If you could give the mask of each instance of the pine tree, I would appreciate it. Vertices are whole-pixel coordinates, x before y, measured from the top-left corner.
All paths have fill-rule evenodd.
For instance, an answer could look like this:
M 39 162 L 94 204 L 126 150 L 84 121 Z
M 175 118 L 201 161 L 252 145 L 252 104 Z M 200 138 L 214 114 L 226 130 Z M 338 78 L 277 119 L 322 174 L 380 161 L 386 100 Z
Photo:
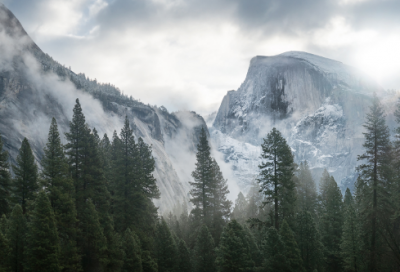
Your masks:
M 13 188 L 14 202 L 20 204 L 22 207 L 24 215 L 25 214 L 29 203 L 34 200 L 37 191 L 39 187 L 38 182 L 38 169 L 28 140 L 25 137 L 22 142 L 20 150 L 16 160 L 18 164 L 12 166 L 15 176 L 13 183 Z
M 40 271 L 47 272 L 45 271 L 54 272 L 61 271 L 58 258 L 59 254 L 59 243 L 55 217 L 49 200 L 44 191 L 40 191 L 36 199 L 31 221 L 28 226 L 26 253 L 26 265 L 28 271 Z
M 103 230 L 100 223 L 98 214 L 93 203 L 89 198 L 85 204 L 84 214 L 82 216 L 82 220 L 80 223 L 80 228 L 82 232 L 81 242 L 81 249 L 83 254 L 82 259 L 82 265 L 83 271 L 101 271 L 106 261 L 104 257 L 107 246 L 107 242 L 105 236 L 104 238 Z
M 124 259 L 123 266 L 121 271 L 124 272 L 129 272 L 133 271 L 138 272 L 142 272 L 143 270 L 142 265 L 140 245 L 139 239 L 137 238 L 136 234 L 132 232 L 129 228 L 127 228 L 124 234 L 123 239 L 123 244 L 122 244 L 124 252 Z
M 115 182 L 114 187 L 114 195 L 113 199 L 114 207 L 113 209 L 116 227 L 117 231 L 122 232 L 129 227 L 130 228 L 137 227 L 138 221 L 142 221 L 142 216 L 140 220 L 136 220 L 141 216 L 139 208 L 145 200 L 145 196 L 141 193 L 141 185 L 143 177 L 143 172 L 141 171 L 140 156 L 133 134 L 132 130 L 130 127 L 128 118 L 126 116 L 125 122 L 120 134 L 120 138 L 114 137 L 116 144 L 113 165 L 114 171 L 114 178 Z
M 370 111 L 366 117 L 366 122 L 364 126 L 366 130 L 364 134 L 365 140 L 363 146 L 366 152 L 357 159 L 364 162 L 357 169 L 360 173 L 357 183 L 357 194 L 361 210 L 362 220 L 364 224 L 363 229 L 364 233 L 368 236 L 368 240 L 367 249 L 370 254 L 368 258 L 369 268 L 371 272 L 379 271 L 379 264 L 383 264 L 380 258 L 383 256 L 385 251 L 382 240 L 379 236 L 378 225 L 380 217 L 387 215 L 389 209 L 384 200 L 388 198 L 388 185 L 384 172 L 386 160 L 390 146 L 389 134 L 389 130 L 386 124 L 385 119 L 384 111 L 376 94 L 374 94 Z
M 193 189 L 190 191 L 191 197 L 190 202 L 192 202 L 194 206 L 192 212 L 196 218 L 209 226 L 210 224 L 211 218 L 209 215 L 211 207 L 211 203 L 213 191 L 215 186 L 212 177 L 212 160 L 209 146 L 206 133 L 204 128 L 202 128 L 199 139 L 199 142 L 197 146 L 197 152 L 196 156 L 197 160 L 196 165 L 196 169 L 192 173 L 192 177 L 194 178 L 194 182 L 189 182 Z
M 345 270 L 354 272 L 361 271 L 361 255 L 360 257 L 361 249 L 361 242 L 359 222 L 358 219 L 353 198 L 349 189 L 347 188 L 345 193 L 344 208 L 345 211 L 344 216 L 343 234 L 340 246 Z
M 191 263 L 190 254 L 185 242 L 183 241 L 185 240 L 180 239 L 179 241 L 178 248 L 177 271 L 180 272 L 191 272 Z
M 267 271 L 276 272 L 291 271 L 289 266 L 288 261 L 285 256 L 285 246 L 282 241 L 276 228 L 272 227 L 267 231 L 267 236 L 264 243 L 264 256 L 266 256 L 264 267 Z
M 263 260 L 260 249 L 252 232 L 246 225 L 247 224 L 242 225 L 243 228 L 246 236 L 247 241 L 249 245 L 251 259 L 252 259 L 256 268 L 255 269 L 255 270 L 260 267 L 262 266 L 262 262 Z
M 296 232 L 298 245 L 300 250 L 303 262 L 303 265 L 307 272 L 311 272 L 315 269 L 319 270 L 322 269 L 323 254 L 322 253 L 322 245 L 320 239 L 319 233 L 316 227 L 313 217 L 309 211 L 303 211 L 298 215 Z
M 76 245 L 76 231 L 77 215 L 73 196 L 74 192 L 74 187 L 69 172 L 69 167 L 64 152 L 60 137 L 56 120 L 53 117 L 51 124 L 47 143 L 44 149 L 44 155 L 41 162 L 42 167 L 41 178 L 41 184 L 49 198 L 56 222 L 57 230 L 59 236 L 60 248 L 59 262 L 64 271 L 75 271 L 80 269 L 80 257 Z
M 157 226 L 156 233 L 156 248 L 157 254 L 158 272 L 171 272 L 176 271 L 177 261 L 176 263 L 177 255 L 177 250 L 175 242 L 167 225 L 167 224 L 163 218 Z
M 216 272 L 215 259 L 215 250 L 214 241 L 207 227 L 203 225 L 200 230 L 198 234 L 196 244 L 194 250 L 194 257 L 193 270 L 196 272 Z
M 283 254 L 289 267 L 289 271 L 293 272 L 297 272 L 305 271 L 301 257 L 301 253 L 296 242 L 295 237 L 286 220 L 283 220 L 280 231 L 280 236 L 285 249 Z
M 8 213 L 10 209 L 9 205 L 10 197 L 10 190 L 11 176 L 9 170 L 8 155 L 7 151 L 3 151 L 3 145 L 1 135 L 0 136 L 0 216 Z
M 240 192 L 235 202 L 235 206 L 231 215 L 231 218 L 234 219 L 243 224 L 246 220 L 248 215 L 247 214 L 248 203 L 242 192 Z
M 107 134 L 105 134 L 100 142 L 99 147 L 100 152 L 102 161 L 102 169 L 104 173 L 107 184 L 107 188 L 110 193 L 112 198 L 112 179 L 113 181 L 112 174 L 113 176 L 111 162 L 112 146 Z
M 342 260 L 340 252 L 340 246 L 342 233 L 343 221 L 343 207 L 341 191 L 333 177 L 330 177 L 329 180 L 325 186 L 323 193 L 324 197 L 321 200 L 321 229 L 322 243 L 324 244 L 326 261 L 326 271 L 332 271 L 332 272 L 341 270 L 342 264 Z
M 211 204 L 212 222 L 210 226 L 210 231 L 217 246 L 219 244 L 219 240 L 227 219 L 230 217 L 232 202 L 226 198 L 229 193 L 227 182 L 224 178 L 216 161 L 213 157 L 212 160 L 212 179 L 214 184 L 213 187 Z
M 288 220 L 293 217 L 294 213 L 295 191 L 295 185 L 293 179 L 294 173 L 293 160 L 293 156 L 290 148 L 280 132 L 274 127 L 264 140 L 262 146 L 262 157 L 265 161 L 259 165 L 260 171 L 260 175 L 259 182 L 262 190 L 266 197 L 266 203 L 274 203 L 274 217 L 273 217 L 275 228 L 279 230 L 279 222 L 284 219 Z
M 137 145 L 139 152 L 141 163 L 138 165 L 142 168 L 143 174 L 143 178 L 141 179 L 142 183 L 141 185 L 142 193 L 149 199 L 155 199 L 159 198 L 160 194 L 159 190 L 156 184 L 156 180 L 153 175 L 155 168 L 155 161 L 152 155 L 152 151 L 150 146 L 145 143 L 141 137 L 139 137 Z
M 78 99 L 76 99 L 76 104 L 73 110 L 73 118 L 69 125 L 71 130 L 67 133 L 65 133 L 66 138 L 68 142 L 65 146 L 71 173 L 74 183 L 75 188 L 75 192 L 78 193 L 80 189 L 82 181 L 84 177 L 83 166 L 85 155 L 85 148 L 88 134 L 85 122 L 85 116 L 83 115 L 81 106 Z M 80 207 L 77 206 L 77 209 L 80 210 Z
M 110 196 L 107 187 L 105 178 L 102 167 L 101 155 L 99 149 L 99 138 L 95 129 L 92 132 L 85 123 L 85 119 L 78 99 L 77 98 L 72 120 L 70 123 L 70 131 L 65 134 L 68 142 L 65 146 L 71 173 L 75 189 L 75 199 L 78 222 L 78 231 L 77 244 L 81 254 L 83 255 L 82 264 L 84 270 L 100 269 L 100 267 L 108 268 L 107 264 L 114 261 L 109 259 L 112 254 L 112 250 L 106 247 L 112 244 L 111 240 L 114 235 L 110 231 L 112 227 L 108 213 Z M 88 230 L 93 230 L 93 233 L 88 236 Z M 99 227 L 96 222 L 99 222 Z
M 218 271 L 224 272 L 249 271 L 254 270 L 254 263 L 251 257 L 251 252 L 247 237 L 245 232 L 241 226 L 236 220 L 232 220 L 225 228 L 221 236 L 221 239 L 217 253 L 216 263 L 218 267 Z
M 297 187 L 297 206 L 300 211 L 308 211 L 314 216 L 316 216 L 317 204 L 317 195 L 316 186 L 311 174 L 307 161 L 300 163 L 299 169 L 298 180 L 299 185 Z
M 9 247 L 9 254 L 8 256 L 9 266 L 12 270 L 10 271 L 23 272 L 24 258 L 25 238 L 27 229 L 25 215 L 24 217 L 22 207 L 18 204 L 16 204 L 13 209 L 9 221 L 8 226 L 8 230 L 6 236 L 7 241 L 8 239 Z

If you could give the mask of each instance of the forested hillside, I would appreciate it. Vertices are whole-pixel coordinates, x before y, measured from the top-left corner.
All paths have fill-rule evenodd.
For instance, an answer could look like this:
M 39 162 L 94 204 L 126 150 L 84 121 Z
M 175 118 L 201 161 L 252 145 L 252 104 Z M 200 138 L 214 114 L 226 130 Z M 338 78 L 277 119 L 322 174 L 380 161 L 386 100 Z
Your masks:
M 185 202 L 162 216 L 152 202 L 160 196 L 153 173 L 155 165 L 151 147 L 143 142 L 142 138 L 135 138 L 127 116 L 121 132 L 99 137 L 96 128 L 88 127 L 78 98 L 73 111 L 73 116 L 66 134 L 67 143 L 62 145 L 56 119 L 51 122 L 40 170 L 36 163 L 28 140 L 24 138 L 11 173 L 7 152 L 0 151 L 0 271 L 180 271 L 294 271 L 400 271 L 400 235 L 398 211 L 400 207 L 399 140 L 400 127 L 396 131 L 396 139 L 392 142 L 380 102 L 375 95 L 365 122 L 364 153 L 357 156 L 361 163 L 357 170 L 359 174 L 354 193 L 347 189 L 344 195 L 333 177 L 325 170 L 317 187 L 306 161 L 296 165 L 292 151 L 280 131 L 274 128 L 265 137 L 262 146 L 262 162 L 259 166 L 258 182 L 254 184 L 246 198 L 241 192 L 234 204 L 227 198 L 229 189 L 220 167 L 212 155 L 205 128 L 200 131 L 195 164 L 193 168 L 190 195 L 191 211 Z M 400 106 L 395 113 L 400 126 Z

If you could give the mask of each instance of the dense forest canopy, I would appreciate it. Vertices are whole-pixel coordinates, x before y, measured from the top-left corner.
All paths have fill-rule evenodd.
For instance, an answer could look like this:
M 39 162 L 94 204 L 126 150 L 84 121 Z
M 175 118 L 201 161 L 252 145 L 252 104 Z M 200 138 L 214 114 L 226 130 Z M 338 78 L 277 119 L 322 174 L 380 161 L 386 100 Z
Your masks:
M 69 131 L 65 135 L 67 142 L 63 146 L 56 119 L 52 120 L 40 168 L 36 163 L 28 139 L 23 139 L 15 165 L 9 165 L 9 158 L 0 139 L 0 271 L 150 271 L 154 272 L 271 271 L 400 271 L 400 230 L 399 226 L 400 190 L 400 126 L 396 130 L 392 141 L 380 100 L 374 95 L 364 127 L 364 153 L 359 155 L 358 179 L 353 193 L 348 188 L 343 195 L 334 178 L 325 169 L 319 182 L 314 181 L 307 161 L 296 164 L 291 150 L 282 134 L 274 127 L 266 136 L 261 146 L 263 160 L 259 167 L 258 178 L 246 196 L 240 192 L 234 204 L 228 198 L 229 188 L 217 161 L 213 158 L 205 127 L 200 132 L 195 164 L 193 168 L 189 203 L 178 205 L 168 213 L 161 215 L 153 203 L 160 195 L 153 173 L 155 165 L 151 147 L 140 138 L 135 137 L 131 122 L 127 117 L 120 132 L 100 137 L 95 128 L 90 128 L 85 121 L 84 111 L 77 98 Z M 400 105 L 395 117 L 400 124 Z

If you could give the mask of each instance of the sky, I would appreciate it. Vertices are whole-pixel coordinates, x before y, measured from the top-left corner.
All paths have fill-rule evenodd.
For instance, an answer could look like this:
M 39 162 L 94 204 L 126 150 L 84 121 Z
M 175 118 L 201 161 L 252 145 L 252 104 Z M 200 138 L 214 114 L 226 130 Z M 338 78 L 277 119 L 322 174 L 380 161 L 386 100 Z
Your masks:
M 271 56 L 288 51 L 304 51 L 337 60 L 360 69 L 378 82 L 383 88 L 400 90 L 400 1 L 394 0 L 177 0 L 0 0 L 15 14 L 31 37 L 42 50 L 77 73 L 84 73 L 90 78 L 119 87 L 124 93 L 151 105 L 164 106 L 170 111 L 192 110 L 204 116 L 218 109 L 223 97 L 228 90 L 237 90 L 245 79 L 250 59 L 257 55 Z

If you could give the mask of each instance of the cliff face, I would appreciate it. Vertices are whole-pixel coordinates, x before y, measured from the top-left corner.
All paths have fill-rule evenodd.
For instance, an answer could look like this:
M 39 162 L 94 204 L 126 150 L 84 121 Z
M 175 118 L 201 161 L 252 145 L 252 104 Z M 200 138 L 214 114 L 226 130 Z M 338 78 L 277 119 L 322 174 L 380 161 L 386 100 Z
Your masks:
M 163 107 L 146 105 L 130 97 L 122 95 L 119 89 L 109 84 L 101 84 L 94 80 L 90 80 L 83 74 L 77 74 L 53 60 L 49 55 L 43 53 L 40 49 L 28 36 L 21 25 L 11 12 L 0 3 L 0 132 L 6 148 L 11 156 L 11 162 L 14 163 L 23 138 L 27 137 L 31 144 L 38 163 L 43 155 L 43 148 L 47 140 L 47 135 L 52 117 L 56 117 L 62 136 L 69 128 L 69 122 L 72 117 L 72 111 L 76 98 L 80 99 L 86 120 L 91 128 L 96 127 L 101 137 L 106 133 L 110 139 L 114 131 L 120 132 L 125 114 L 129 118 L 136 137 L 142 137 L 146 143 L 151 144 L 156 162 L 156 169 L 154 173 L 161 192 L 161 198 L 155 202 L 162 211 L 171 208 L 177 202 L 188 201 L 189 184 L 186 176 L 182 177 L 181 169 L 194 168 L 194 165 L 182 164 L 180 155 L 184 150 L 191 159 L 195 157 L 194 149 L 198 141 L 197 134 L 201 127 L 206 125 L 202 117 L 192 112 L 184 112 L 170 113 Z M 175 149 L 179 146 L 179 152 Z
M 364 117 L 369 107 L 371 97 L 374 91 L 392 106 L 394 100 L 380 87 L 355 69 L 339 62 L 303 52 L 288 52 L 280 55 L 269 57 L 258 56 L 252 59 L 245 81 L 237 91 L 229 91 L 222 102 L 213 125 L 214 129 L 224 135 L 212 131 L 211 135 L 218 148 L 224 155 L 226 160 L 232 164 L 234 171 L 241 168 L 245 165 L 258 165 L 260 159 L 253 154 L 261 143 L 263 138 L 273 127 L 277 127 L 284 135 L 292 148 L 297 162 L 306 160 L 310 163 L 315 179 L 319 180 L 320 175 L 325 167 L 332 174 L 339 183 L 351 185 L 355 177 L 354 173 L 357 162 L 357 155 L 362 153 Z M 247 186 L 258 172 L 256 168 L 251 166 L 245 169 L 253 168 L 253 178 L 243 178 L 243 169 L 236 171 L 236 175 L 243 188 Z M 240 143 L 247 143 L 255 148 L 240 149 Z M 223 137 L 231 140 L 222 140 Z

